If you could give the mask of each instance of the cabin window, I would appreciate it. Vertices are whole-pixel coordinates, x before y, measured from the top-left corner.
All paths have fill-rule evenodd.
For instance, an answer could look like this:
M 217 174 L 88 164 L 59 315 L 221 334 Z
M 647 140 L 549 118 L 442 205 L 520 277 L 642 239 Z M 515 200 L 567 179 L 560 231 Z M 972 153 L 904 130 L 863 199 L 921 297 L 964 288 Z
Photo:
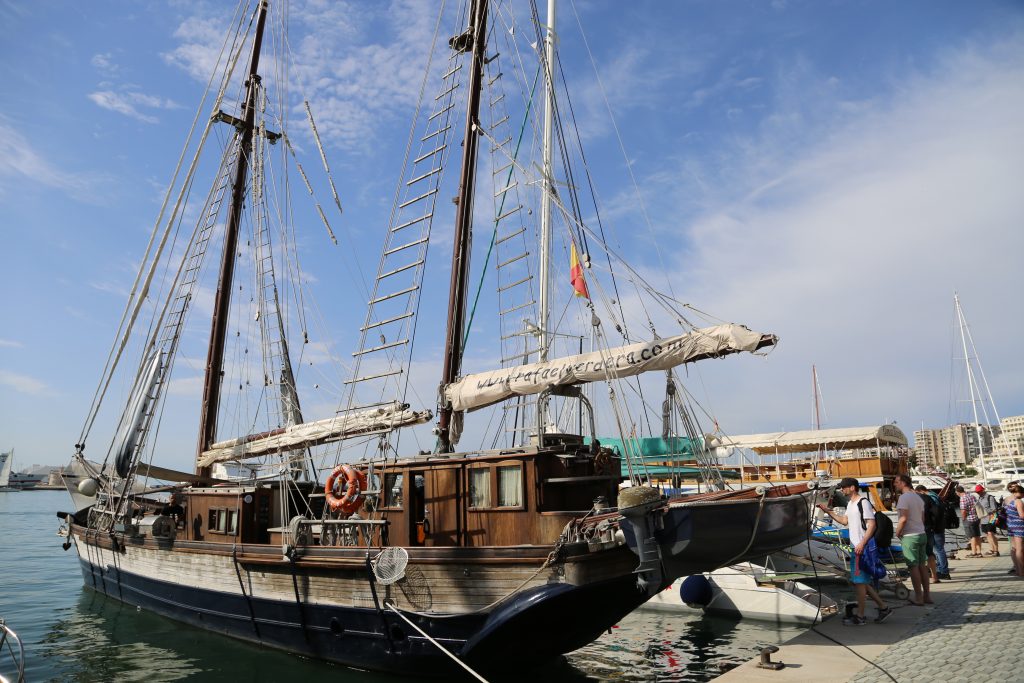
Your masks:
M 404 473 L 389 473 L 384 476 L 385 507 L 390 508 L 403 508 L 403 493 Z
M 523 507 L 523 470 L 521 465 L 497 466 L 497 507 Z
M 470 497 L 469 508 L 486 508 L 491 506 L 491 468 L 481 467 L 469 469 L 469 493 Z
M 236 509 L 218 508 L 211 508 L 208 513 L 208 530 L 212 532 L 230 535 L 237 535 L 238 531 L 238 525 L 239 511 Z

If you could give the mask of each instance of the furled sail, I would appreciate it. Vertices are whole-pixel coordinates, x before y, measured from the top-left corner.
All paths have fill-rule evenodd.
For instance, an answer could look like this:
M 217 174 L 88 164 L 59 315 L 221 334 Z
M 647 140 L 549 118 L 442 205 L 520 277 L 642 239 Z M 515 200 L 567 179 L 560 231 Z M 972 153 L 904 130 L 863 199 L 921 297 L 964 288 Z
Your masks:
M 776 344 L 777 336 L 752 331 L 743 325 L 724 324 L 695 330 L 686 334 L 599 351 L 576 355 L 545 362 L 468 375 L 445 387 L 445 395 L 455 411 L 471 410 L 494 404 L 513 396 L 536 394 L 553 387 L 632 376 L 651 371 L 664 371 L 684 363 L 741 352 L 750 352 Z
M 386 405 L 311 422 L 302 423 L 265 432 L 215 443 L 202 452 L 198 460 L 198 466 L 205 467 L 220 462 L 255 457 L 278 452 L 304 448 L 340 440 L 355 435 L 427 422 L 433 417 L 431 411 L 410 411 L 408 404 L 396 402 Z

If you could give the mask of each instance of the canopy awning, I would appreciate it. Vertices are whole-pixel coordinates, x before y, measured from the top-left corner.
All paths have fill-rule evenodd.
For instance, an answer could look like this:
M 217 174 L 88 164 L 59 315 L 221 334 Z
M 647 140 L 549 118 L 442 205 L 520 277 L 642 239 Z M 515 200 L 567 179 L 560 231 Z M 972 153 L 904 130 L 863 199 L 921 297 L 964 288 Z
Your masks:
M 833 450 L 883 447 L 908 447 L 907 436 L 894 424 L 877 426 L 767 433 L 726 437 L 722 439 L 723 445 L 750 449 L 760 454 L 786 454 L 812 452 L 822 448 Z

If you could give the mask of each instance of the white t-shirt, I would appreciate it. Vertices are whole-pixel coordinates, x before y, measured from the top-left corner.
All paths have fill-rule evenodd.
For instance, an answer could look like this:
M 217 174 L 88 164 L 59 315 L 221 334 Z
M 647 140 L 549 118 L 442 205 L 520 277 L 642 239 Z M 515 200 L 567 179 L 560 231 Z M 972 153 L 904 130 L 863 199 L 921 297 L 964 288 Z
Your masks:
M 903 535 L 925 534 L 924 518 L 925 506 L 924 502 L 920 495 L 912 491 L 907 491 L 900 495 L 897 504 L 897 510 L 901 512 L 907 510 L 907 518 L 902 529 Z
M 852 499 L 847 506 L 846 513 L 851 544 L 856 547 L 863 539 L 865 532 L 862 523 L 861 510 L 863 510 L 867 520 L 874 521 L 874 515 L 875 511 L 870 500 L 864 496 L 860 496 L 855 503 Z

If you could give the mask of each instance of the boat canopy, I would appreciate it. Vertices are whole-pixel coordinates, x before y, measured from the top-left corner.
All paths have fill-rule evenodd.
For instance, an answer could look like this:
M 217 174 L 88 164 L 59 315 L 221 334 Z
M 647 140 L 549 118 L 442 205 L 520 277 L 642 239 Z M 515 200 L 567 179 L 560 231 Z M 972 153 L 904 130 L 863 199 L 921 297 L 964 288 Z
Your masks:
M 631 377 L 648 371 L 664 371 L 685 363 L 741 352 L 751 352 L 776 344 L 776 336 L 752 331 L 744 326 L 735 324 L 724 324 L 694 330 L 685 334 L 541 362 L 468 375 L 445 387 L 445 394 L 454 411 L 473 410 L 491 405 L 514 396 L 538 394 L 547 389 L 615 378 Z
M 693 441 L 687 437 L 675 436 L 667 439 L 660 437 L 632 437 L 627 439 L 632 467 L 641 469 L 643 473 L 658 477 L 668 477 L 674 475 L 690 478 L 698 476 L 702 473 L 701 468 L 691 465 L 673 464 L 684 459 L 691 462 L 696 459 Z M 621 459 L 621 473 L 624 478 L 630 475 L 630 464 L 626 460 L 624 444 L 622 438 L 600 437 L 599 441 L 601 445 L 610 449 Z M 738 472 L 722 471 L 724 478 L 739 478 Z M 697 443 L 696 447 L 699 451 L 703 444 Z
M 811 452 L 823 447 L 831 450 L 888 447 L 908 447 L 907 436 L 894 423 L 878 426 L 873 426 L 769 433 L 733 436 L 723 439 L 723 445 L 749 449 L 761 454 L 786 454 Z

